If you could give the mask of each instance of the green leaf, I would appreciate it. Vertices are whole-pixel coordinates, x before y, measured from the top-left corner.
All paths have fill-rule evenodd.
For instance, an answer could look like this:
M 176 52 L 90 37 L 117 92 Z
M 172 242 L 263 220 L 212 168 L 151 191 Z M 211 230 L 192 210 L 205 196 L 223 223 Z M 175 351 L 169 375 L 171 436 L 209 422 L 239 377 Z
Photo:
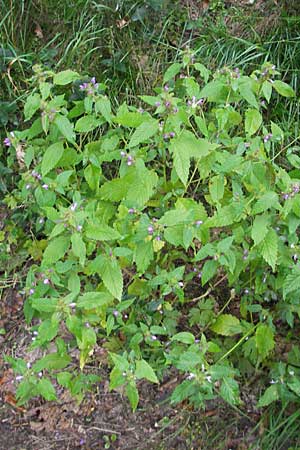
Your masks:
M 278 196 L 275 192 L 271 191 L 269 191 L 262 195 L 262 196 L 254 205 L 253 210 L 253 214 L 258 214 L 263 212 L 267 210 L 268 209 L 273 208 L 280 209 L 280 205 L 278 200 Z
M 69 246 L 70 240 L 71 239 L 67 236 L 60 236 L 51 240 L 44 252 L 43 257 L 43 265 L 51 266 L 53 264 L 60 260 L 65 254 Z
M 100 177 L 101 173 L 101 169 L 100 168 L 93 165 L 94 164 L 89 164 L 84 170 L 84 176 L 91 190 L 97 190 L 99 185 Z
M 37 390 L 40 395 L 48 401 L 55 400 L 57 399 L 56 393 L 54 387 L 51 382 L 48 378 L 42 377 L 44 378 L 40 379 L 37 385 Z
M 237 382 L 237 381 L 232 378 L 226 377 L 224 377 L 220 388 L 220 394 L 223 399 L 231 405 L 235 405 L 240 403 L 241 402 L 239 396 L 239 386 Z
M 224 176 L 222 175 L 217 175 L 212 178 L 211 179 L 209 185 L 209 191 L 212 199 L 214 203 L 217 203 L 223 198 L 224 194 Z
M 87 115 L 85 116 L 84 116 L 79 119 L 78 120 L 75 125 L 75 131 L 82 133 L 86 133 L 91 131 L 95 129 L 101 125 L 102 124 L 102 120 L 98 119 L 93 115 Z
M 135 377 L 136 375 L 137 379 L 146 379 L 154 383 L 159 383 L 158 379 L 152 367 L 143 359 L 136 361 Z
M 212 331 L 216 332 L 214 333 L 220 334 L 224 336 L 232 336 L 236 334 L 238 334 L 242 332 L 242 328 L 240 324 L 240 322 L 238 318 L 232 315 L 228 314 L 220 314 L 214 324 L 210 327 Z
M 293 376 L 292 380 L 288 382 L 287 381 L 287 385 L 299 398 L 300 396 L 300 380 L 294 376 Z
M 32 368 L 35 373 L 37 373 L 45 369 L 50 370 L 57 370 L 65 368 L 71 361 L 71 357 L 68 355 L 64 355 L 62 356 L 57 353 L 52 353 L 45 356 L 41 359 L 33 364 Z
M 49 342 L 56 337 L 56 336 L 58 332 L 59 324 L 58 320 L 51 320 L 49 319 L 42 322 L 38 329 L 38 342 L 41 344 L 45 344 L 43 343 Z
M 251 232 L 251 236 L 253 240 L 255 245 L 257 245 L 262 241 L 263 241 L 265 237 L 268 232 L 269 221 L 269 217 L 266 215 L 257 215 L 254 220 Z
M 135 382 L 130 382 L 126 387 L 126 394 L 130 402 L 133 412 L 136 410 L 139 400 L 139 396 L 137 388 Z
M 121 269 L 116 259 L 106 258 L 99 271 L 105 286 L 112 295 L 120 301 L 122 296 L 123 286 L 123 278 Z
M 164 83 L 166 83 L 173 78 L 180 72 L 182 65 L 181 63 L 174 63 L 170 66 L 169 66 L 164 75 L 163 82 Z
M 176 334 L 171 338 L 171 341 L 176 341 L 181 342 L 187 344 L 192 344 L 195 342 L 195 338 L 193 334 L 189 332 L 180 332 Z
M 42 176 L 44 176 L 54 168 L 56 167 L 64 152 L 64 147 L 62 142 L 57 142 L 48 147 L 43 157 L 42 163 L 41 166 L 41 170 Z
M 245 132 L 250 136 L 257 132 L 260 127 L 262 123 L 262 116 L 258 110 L 256 109 L 248 109 L 245 114 Z
M 291 86 L 290 86 L 286 83 L 283 82 L 279 80 L 275 80 L 272 84 L 272 85 L 277 92 L 282 96 L 287 97 L 295 97 L 295 93 Z
M 279 397 L 278 388 L 276 384 L 273 384 L 267 388 L 263 395 L 259 400 L 258 404 L 257 405 L 259 408 L 264 407 L 269 405 L 273 402 L 279 400 Z
M 300 268 L 298 267 L 294 267 L 290 273 L 287 276 L 284 281 L 283 288 L 283 295 L 286 300 L 287 295 L 300 289 Z
M 86 247 L 84 242 L 80 233 L 75 233 L 71 235 L 72 250 L 75 256 L 79 258 L 79 262 L 83 267 L 85 262 L 86 256 Z
M 153 119 L 151 119 L 144 122 L 136 129 L 131 137 L 128 147 L 131 148 L 139 145 L 139 144 L 144 142 L 157 133 L 158 129 L 158 121 Z
M 266 262 L 272 267 L 273 271 L 275 271 L 275 267 L 277 262 L 278 254 L 278 238 L 276 232 L 272 229 L 270 229 L 266 235 L 260 246 L 260 250 L 261 254 Z
M 272 92 L 272 84 L 267 80 L 263 82 L 262 87 L 262 92 L 264 96 L 268 103 L 269 103 L 271 98 Z
M 95 102 L 95 109 L 97 113 L 100 112 L 100 114 L 104 117 L 107 122 L 111 122 L 112 118 L 111 105 L 110 101 L 107 97 L 103 97 Z
M 143 273 L 146 271 L 154 257 L 153 248 L 152 242 L 148 241 L 149 242 L 142 242 L 137 244 L 135 249 L 134 256 L 134 260 L 137 266 L 137 269 L 139 273 Z
M 128 112 L 117 113 L 119 114 L 112 120 L 115 122 L 120 125 L 128 127 L 133 127 L 135 128 L 139 126 L 145 121 L 149 119 L 149 116 L 145 116 L 144 114 L 137 112 L 130 112 L 126 111 Z
M 68 118 L 59 114 L 55 117 L 54 121 L 55 125 L 56 125 L 60 132 L 69 142 L 74 143 L 75 141 L 75 134 L 73 130 L 73 125 L 69 120 Z
M 190 166 L 190 161 L 189 144 L 187 140 L 183 136 L 176 139 L 173 139 L 170 148 L 173 155 L 174 165 L 176 172 L 182 183 L 186 186 L 188 181 Z
M 201 272 L 202 272 L 201 281 L 203 287 L 210 279 L 214 277 L 217 271 L 218 266 L 218 262 L 214 260 L 209 260 L 205 262 Z
M 107 241 L 119 239 L 121 238 L 121 236 L 118 231 L 111 227 L 103 223 L 98 223 L 100 224 L 88 224 L 85 232 L 86 236 L 90 239 L 102 241 Z
M 79 74 L 76 72 L 69 69 L 68 70 L 62 71 L 54 75 L 53 79 L 53 83 L 57 85 L 66 85 L 75 81 L 80 78 Z
M 32 308 L 38 311 L 43 312 L 52 312 L 56 311 L 58 302 L 58 299 L 52 298 L 54 299 L 42 298 L 35 298 L 31 300 L 31 302 Z
M 100 308 L 108 305 L 112 302 L 112 298 L 110 294 L 106 292 L 88 292 L 78 297 L 77 304 L 76 302 L 76 307 L 84 309 L 89 309 Z
M 259 108 L 257 100 L 252 89 L 254 81 L 252 80 L 248 77 L 241 77 L 239 81 L 239 91 L 241 96 L 252 106 L 258 109 Z
M 262 360 L 264 360 L 269 354 L 273 349 L 275 345 L 274 339 L 274 335 L 273 331 L 269 326 L 264 324 L 260 324 L 257 328 L 255 335 L 255 341 L 258 352 Z
M 40 107 L 41 103 L 41 98 L 39 94 L 35 93 L 36 94 L 31 94 L 27 99 L 24 106 L 24 111 L 25 121 L 30 120 L 35 113 Z

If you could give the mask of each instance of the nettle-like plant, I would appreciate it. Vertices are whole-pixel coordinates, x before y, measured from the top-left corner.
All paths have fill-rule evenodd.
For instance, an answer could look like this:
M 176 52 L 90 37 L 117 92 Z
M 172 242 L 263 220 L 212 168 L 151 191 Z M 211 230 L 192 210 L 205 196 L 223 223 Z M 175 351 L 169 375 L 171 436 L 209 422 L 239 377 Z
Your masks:
M 57 384 L 67 388 L 80 400 L 98 378 L 85 372 L 85 365 L 102 346 L 100 362 L 111 368 L 110 389 L 123 388 L 134 410 L 139 403 L 137 380 L 145 379 L 157 384 L 171 366 L 183 375 L 170 400 L 175 403 L 187 399 L 197 407 L 205 405 L 205 401 L 220 396 L 231 404 L 241 404 L 239 388 L 245 376 L 266 372 L 268 386 L 258 404 L 264 406 L 278 399 L 296 401 L 300 393 L 300 351 L 292 332 L 287 333 L 288 328 L 299 327 L 300 300 L 298 293 L 300 277 L 298 229 L 300 222 L 300 159 L 293 144 L 285 144 L 286 134 L 270 117 L 272 96 L 295 97 L 291 87 L 278 79 L 275 67 L 267 63 L 249 76 L 225 68 L 213 74 L 186 53 L 182 63 L 173 63 L 164 75 L 163 87 L 155 89 L 155 96 L 140 96 L 141 107 L 123 104 L 114 110 L 102 84 L 93 79 L 83 79 L 70 69 L 56 74 L 35 66 L 34 87 L 24 106 L 25 119 L 30 125 L 26 130 L 13 132 L 4 142 L 24 165 L 18 187 L 4 199 L 6 204 L 21 207 L 29 238 L 25 244 L 32 259 L 26 282 L 24 312 L 33 335 L 31 349 L 39 347 L 45 356 L 30 365 L 21 359 L 6 357 L 18 374 L 17 396 L 21 404 L 39 394 L 49 401 L 56 398 Z M 275 355 L 283 333 L 291 348 L 288 356 Z

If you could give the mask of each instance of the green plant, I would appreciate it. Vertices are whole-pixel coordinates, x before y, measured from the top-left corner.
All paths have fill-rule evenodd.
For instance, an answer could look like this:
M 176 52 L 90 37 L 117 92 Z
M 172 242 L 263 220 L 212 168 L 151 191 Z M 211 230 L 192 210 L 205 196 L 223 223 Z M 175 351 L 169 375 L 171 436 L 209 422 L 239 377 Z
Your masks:
M 184 51 L 182 62 L 172 64 L 165 73 L 162 87 L 156 88 L 154 96 L 142 95 L 137 106 L 121 105 L 114 111 L 104 85 L 70 70 L 54 73 L 38 66 L 34 68 L 33 86 L 24 106 L 25 121 L 30 122 L 27 129 L 11 133 L 5 140 L 11 158 L 21 162 L 21 178 L 16 189 L 6 195 L 4 201 L 10 208 L 22 208 L 20 218 L 31 235 L 24 244 L 33 260 L 26 279 L 24 312 L 28 324 L 32 324 L 33 340 L 31 348 L 41 347 L 47 353 L 53 340 L 57 349 L 28 367 L 23 360 L 7 358 L 21 378 L 17 393 L 20 404 L 39 394 L 49 400 L 56 397 L 54 384 L 58 383 L 82 399 L 85 381 L 81 382 L 87 361 L 92 361 L 96 343 L 106 349 L 102 363 L 110 367 L 110 389 L 124 389 L 135 411 L 139 402 L 138 383 L 142 378 L 157 384 L 171 366 L 177 369 L 183 379 L 172 394 L 171 401 L 177 403 L 186 399 L 198 407 L 219 396 L 232 405 L 241 405 L 240 388 L 247 376 L 264 375 L 273 381 L 260 398 L 258 405 L 263 407 L 277 400 L 297 402 L 299 398 L 299 348 L 296 335 L 286 330 L 298 329 L 300 271 L 298 261 L 298 227 L 300 223 L 300 182 L 297 138 L 288 142 L 285 133 L 272 118 L 272 106 L 278 95 L 291 99 L 296 95 L 289 85 L 279 80 L 275 67 L 268 62 L 248 76 L 237 70 L 223 69 L 213 74 L 193 57 L 190 51 Z M 273 356 L 284 333 L 291 347 L 287 360 L 279 361 Z M 69 368 L 73 348 L 79 350 L 78 364 L 82 372 L 74 377 Z M 98 380 L 92 377 L 88 386 Z

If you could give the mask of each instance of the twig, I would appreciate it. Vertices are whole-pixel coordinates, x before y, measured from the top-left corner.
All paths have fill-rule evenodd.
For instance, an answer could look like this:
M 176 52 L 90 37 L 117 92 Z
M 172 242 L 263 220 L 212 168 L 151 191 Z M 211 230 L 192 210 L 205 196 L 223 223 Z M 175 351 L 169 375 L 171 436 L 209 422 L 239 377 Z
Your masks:
M 193 303 L 202 299 L 208 296 L 218 285 L 224 281 L 227 277 L 225 274 L 221 279 L 220 279 L 211 287 L 203 294 L 190 300 L 189 303 Z

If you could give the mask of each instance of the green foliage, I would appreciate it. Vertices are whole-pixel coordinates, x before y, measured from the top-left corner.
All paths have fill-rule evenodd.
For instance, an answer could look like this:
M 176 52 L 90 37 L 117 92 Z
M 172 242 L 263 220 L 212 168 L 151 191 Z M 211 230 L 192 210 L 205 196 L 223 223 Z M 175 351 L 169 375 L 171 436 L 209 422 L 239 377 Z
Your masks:
M 38 250 L 27 274 L 25 312 L 27 323 L 34 318 L 41 320 L 31 347 L 42 347 L 46 354 L 29 369 L 23 361 L 8 359 L 15 371 L 23 376 L 17 392 L 20 403 L 27 402 L 32 396 L 41 395 L 49 401 L 57 397 L 51 381 L 55 380 L 81 400 L 85 383 L 88 388 L 98 380 L 88 379 L 84 372 L 85 365 L 92 360 L 94 347 L 101 344 L 109 350 L 110 390 L 123 386 L 134 411 L 139 406 L 138 381 L 142 379 L 158 384 L 170 366 L 179 372 L 183 379 L 172 394 L 172 402 L 177 403 L 187 399 L 197 407 L 204 407 L 206 401 L 219 396 L 232 405 L 241 405 L 240 390 L 244 376 L 255 371 L 269 372 L 274 382 L 261 396 L 258 405 L 262 407 L 278 399 L 298 402 L 299 398 L 299 365 L 297 361 L 297 341 L 288 361 L 274 361 L 279 334 L 278 323 L 291 328 L 298 326 L 300 308 L 297 292 L 299 283 L 298 244 L 300 177 L 294 162 L 297 155 L 281 128 L 270 120 L 262 100 L 282 95 L 292 98 L 293 90 L 275 79 L 279 75 L 269 63 L 249 76 L 225 68 L 211 76 L 207 68 L 193 61 L 188 51 L 182 61 L 170 67 L 164 78 L 169 84 L 155 89 L 155 95 L 142 97 L 145 110 L 125 103 L 115 108 L 105 94 L 105 87 L 94 80 L 81 80 L 77 73 L 68 70 L 56 74 L 35 66 L 33 93 L 27 98 L 24 108 L 29 127 L 10 136 L 12 155 L 22 145 L 25 157 L 18 184 L 5 198 L 6 204 L 14 208 L 19 205 L 27 211 L 32 240 L 26 248 L 35 246 Z M 74 348 L 79 355 L 77 365 L 81 371 L 77 376 L 70 364 Z M 222 293 L 216 287 L 223 283 Z M 58 349 L 53 354 L 53 342 Z M 227 301 L 227 287 L 231 292 Z

